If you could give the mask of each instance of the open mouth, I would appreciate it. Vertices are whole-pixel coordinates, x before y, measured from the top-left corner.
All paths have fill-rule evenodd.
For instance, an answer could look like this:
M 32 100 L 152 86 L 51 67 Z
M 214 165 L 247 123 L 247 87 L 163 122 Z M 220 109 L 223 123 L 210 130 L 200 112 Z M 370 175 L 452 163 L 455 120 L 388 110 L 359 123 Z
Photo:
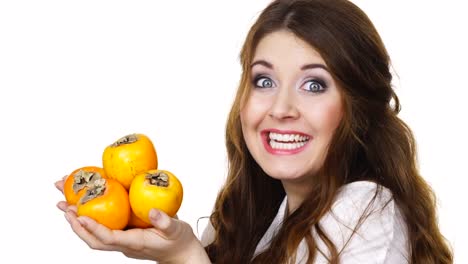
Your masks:
M 302 147 L 309 141 L 310 137 L 298 134 L 280 134 L 272 132 L 271 131 L 268 135 L 269 141 L 270 146 L 274 149 L 292 150 L 295 149 Z
M 289 132 L 288 133 L 282 132 L 281 133 L 272 131 L 263 131 L 265 146 L 268 151 L 275 154 L 280 153 L 286 153 L 291 154 L 296 153 L 302 150 L 305 146 L 311 139 L 311 136 L 306 135 L 301 133 Z

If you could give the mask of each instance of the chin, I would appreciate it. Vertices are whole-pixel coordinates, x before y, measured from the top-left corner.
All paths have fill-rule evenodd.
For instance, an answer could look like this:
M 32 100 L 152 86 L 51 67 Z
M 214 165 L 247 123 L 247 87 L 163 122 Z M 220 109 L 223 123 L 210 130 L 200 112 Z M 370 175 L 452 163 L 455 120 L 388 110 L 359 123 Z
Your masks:
M 295 165 L 291 164 L 277 163 L 277 166 L 266 166 L 262 168 L 266 174 L 272 178 L 283 181 L 300 182 L 307 181 L 314 177 L 319 170 L 319 168 L 310 164 L 304 165 L 306 164 L 299 164 Z
M 275 179 L 283 181 L 284 180 L 297 180 L 302 179 L 307 176 L 303 173 L 297 171 L 289 170 L 285 170 L 282 168 L 280 169 L 274 169 L 266 170 L 267 175 Z

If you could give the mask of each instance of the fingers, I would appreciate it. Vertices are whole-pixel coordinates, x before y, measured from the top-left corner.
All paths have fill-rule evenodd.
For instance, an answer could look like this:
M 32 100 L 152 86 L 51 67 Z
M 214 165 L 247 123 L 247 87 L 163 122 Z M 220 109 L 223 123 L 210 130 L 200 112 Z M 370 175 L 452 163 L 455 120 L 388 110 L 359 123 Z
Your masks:
M 113 231 L 108 228 L 105 226 L 98 223 L 92 219 L 88 217 L 84 216 L 80 216 L 77 220 L 79 221 L 81 225 L 85 228 L 87 232 L 95 237 L 98 241 L 104 245 L 110 246 L 114 244 L 115 241 Z
M 63 193 L 63 188 L 64 182 L 65 181 L 61 180 L 54 183 L 54 184 L 57 189 Z
M 156 209 L 152 209 L 150 212 L 150 220 L 154 227 L 159 231 L 158 233 L 166 239 L 170 240 L 176 238 L 181 228 L 179 223 L 177 220 L 170 217 L 165 213 L 161 211 Z
M 64 212 L 66 212 L 68 208 L 68 204 L 64 201 L 59 201 L 61 202 L 57 203 L 57 208 L 58 208 Z
M 96 229 L 95 225 L 100 225 L 93 220 L 87 217 L 81 217 L 78 219 L 75 212 L 69 210 L 65 213 L 65 217 L 70 224 L 72 229 L 90 248 L 98 250 L 104 250 L 111 251 L 116 249 L 109 245 L 104 244 L 91 233 L 86 228 Z
M 87 232 L 81 233 L 80 237 L 87 242 L 90 247 L 94 249 L 107 250 L 119 251 L 124 252 L 128 252 L 128 254 L 132 254 L 132 252 L 138 252 L 138 255 L 141 255 L 144 248 L 144 240 L 140 239 L 144 235 L 136 233 L 143 231 L 135 229 L 134 232 L 127 232 L 120 230 L 112 230 L 98 223 L 92 219 L 88 217 L 84 216 L 80 216 L 77 220 L 81 225 Z
M 67 175 L 66 175 L 62 177 L 62 179 L 54 183 L 55 187 L 60 191 L 63 193 L 63 189 L 64 183 L 66 179 L 69 176 Z
M 77 211 L 77 207 L 74 205 L 68 205 L 68 203 L 64 201 L 59 201 L 61 202 L 57 203 L 57 207 L 64 212 L 68 211 L 69 210 L 75 213 L 75 215 Z

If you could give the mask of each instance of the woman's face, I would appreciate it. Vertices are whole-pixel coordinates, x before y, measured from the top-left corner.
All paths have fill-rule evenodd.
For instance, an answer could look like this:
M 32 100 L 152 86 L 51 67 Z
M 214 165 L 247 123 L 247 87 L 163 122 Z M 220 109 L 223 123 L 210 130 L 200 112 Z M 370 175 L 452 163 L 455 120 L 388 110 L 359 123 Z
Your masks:
M 268 175 L 279 180 L 297 180 L 316 173 L 323 163 L 329 143 L 335 130 L 339 124 L 343 114 L 340 92 L 324 61 L 318 52 L 307 43 L 296 37 L 293 33 L 283 30 L 268 34 L 260 41 L 255 52 L 251 67 L 251 77 L 252 81 L 249 96 L 240 113 L 243 133 L 247 146 L 255 160 Z

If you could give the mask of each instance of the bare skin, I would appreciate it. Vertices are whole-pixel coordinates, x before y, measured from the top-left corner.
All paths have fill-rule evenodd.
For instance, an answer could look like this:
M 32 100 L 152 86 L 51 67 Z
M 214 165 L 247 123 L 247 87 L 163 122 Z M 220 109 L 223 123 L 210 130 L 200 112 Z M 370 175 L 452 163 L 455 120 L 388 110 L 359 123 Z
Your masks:
M 153 228 L 141 229 L 136 228 L 127 230 L 111 230 L 100 224 L 88 217 L 84 216 L 77 216 L 76 211 L 76 206 L 70 206 L 64 201 L 60 201 L 56 206 L 63 212 L 73 231 L 92 249 L 107 251 L 116 251 L 121 252 L 126 256 L 132 258 L 158 261 L 158 263 L 178 264 L 181 263 L 210 263 L 209 259 L 202 245 L 194 234 L 192 229 L 189 224 L 176 218 L 172 218 L 163 212 L 155 209 L 150 212 L 150 218 Z M 55 185 L 59 191 L 63 192 L 64 179 L 56 182 Z

